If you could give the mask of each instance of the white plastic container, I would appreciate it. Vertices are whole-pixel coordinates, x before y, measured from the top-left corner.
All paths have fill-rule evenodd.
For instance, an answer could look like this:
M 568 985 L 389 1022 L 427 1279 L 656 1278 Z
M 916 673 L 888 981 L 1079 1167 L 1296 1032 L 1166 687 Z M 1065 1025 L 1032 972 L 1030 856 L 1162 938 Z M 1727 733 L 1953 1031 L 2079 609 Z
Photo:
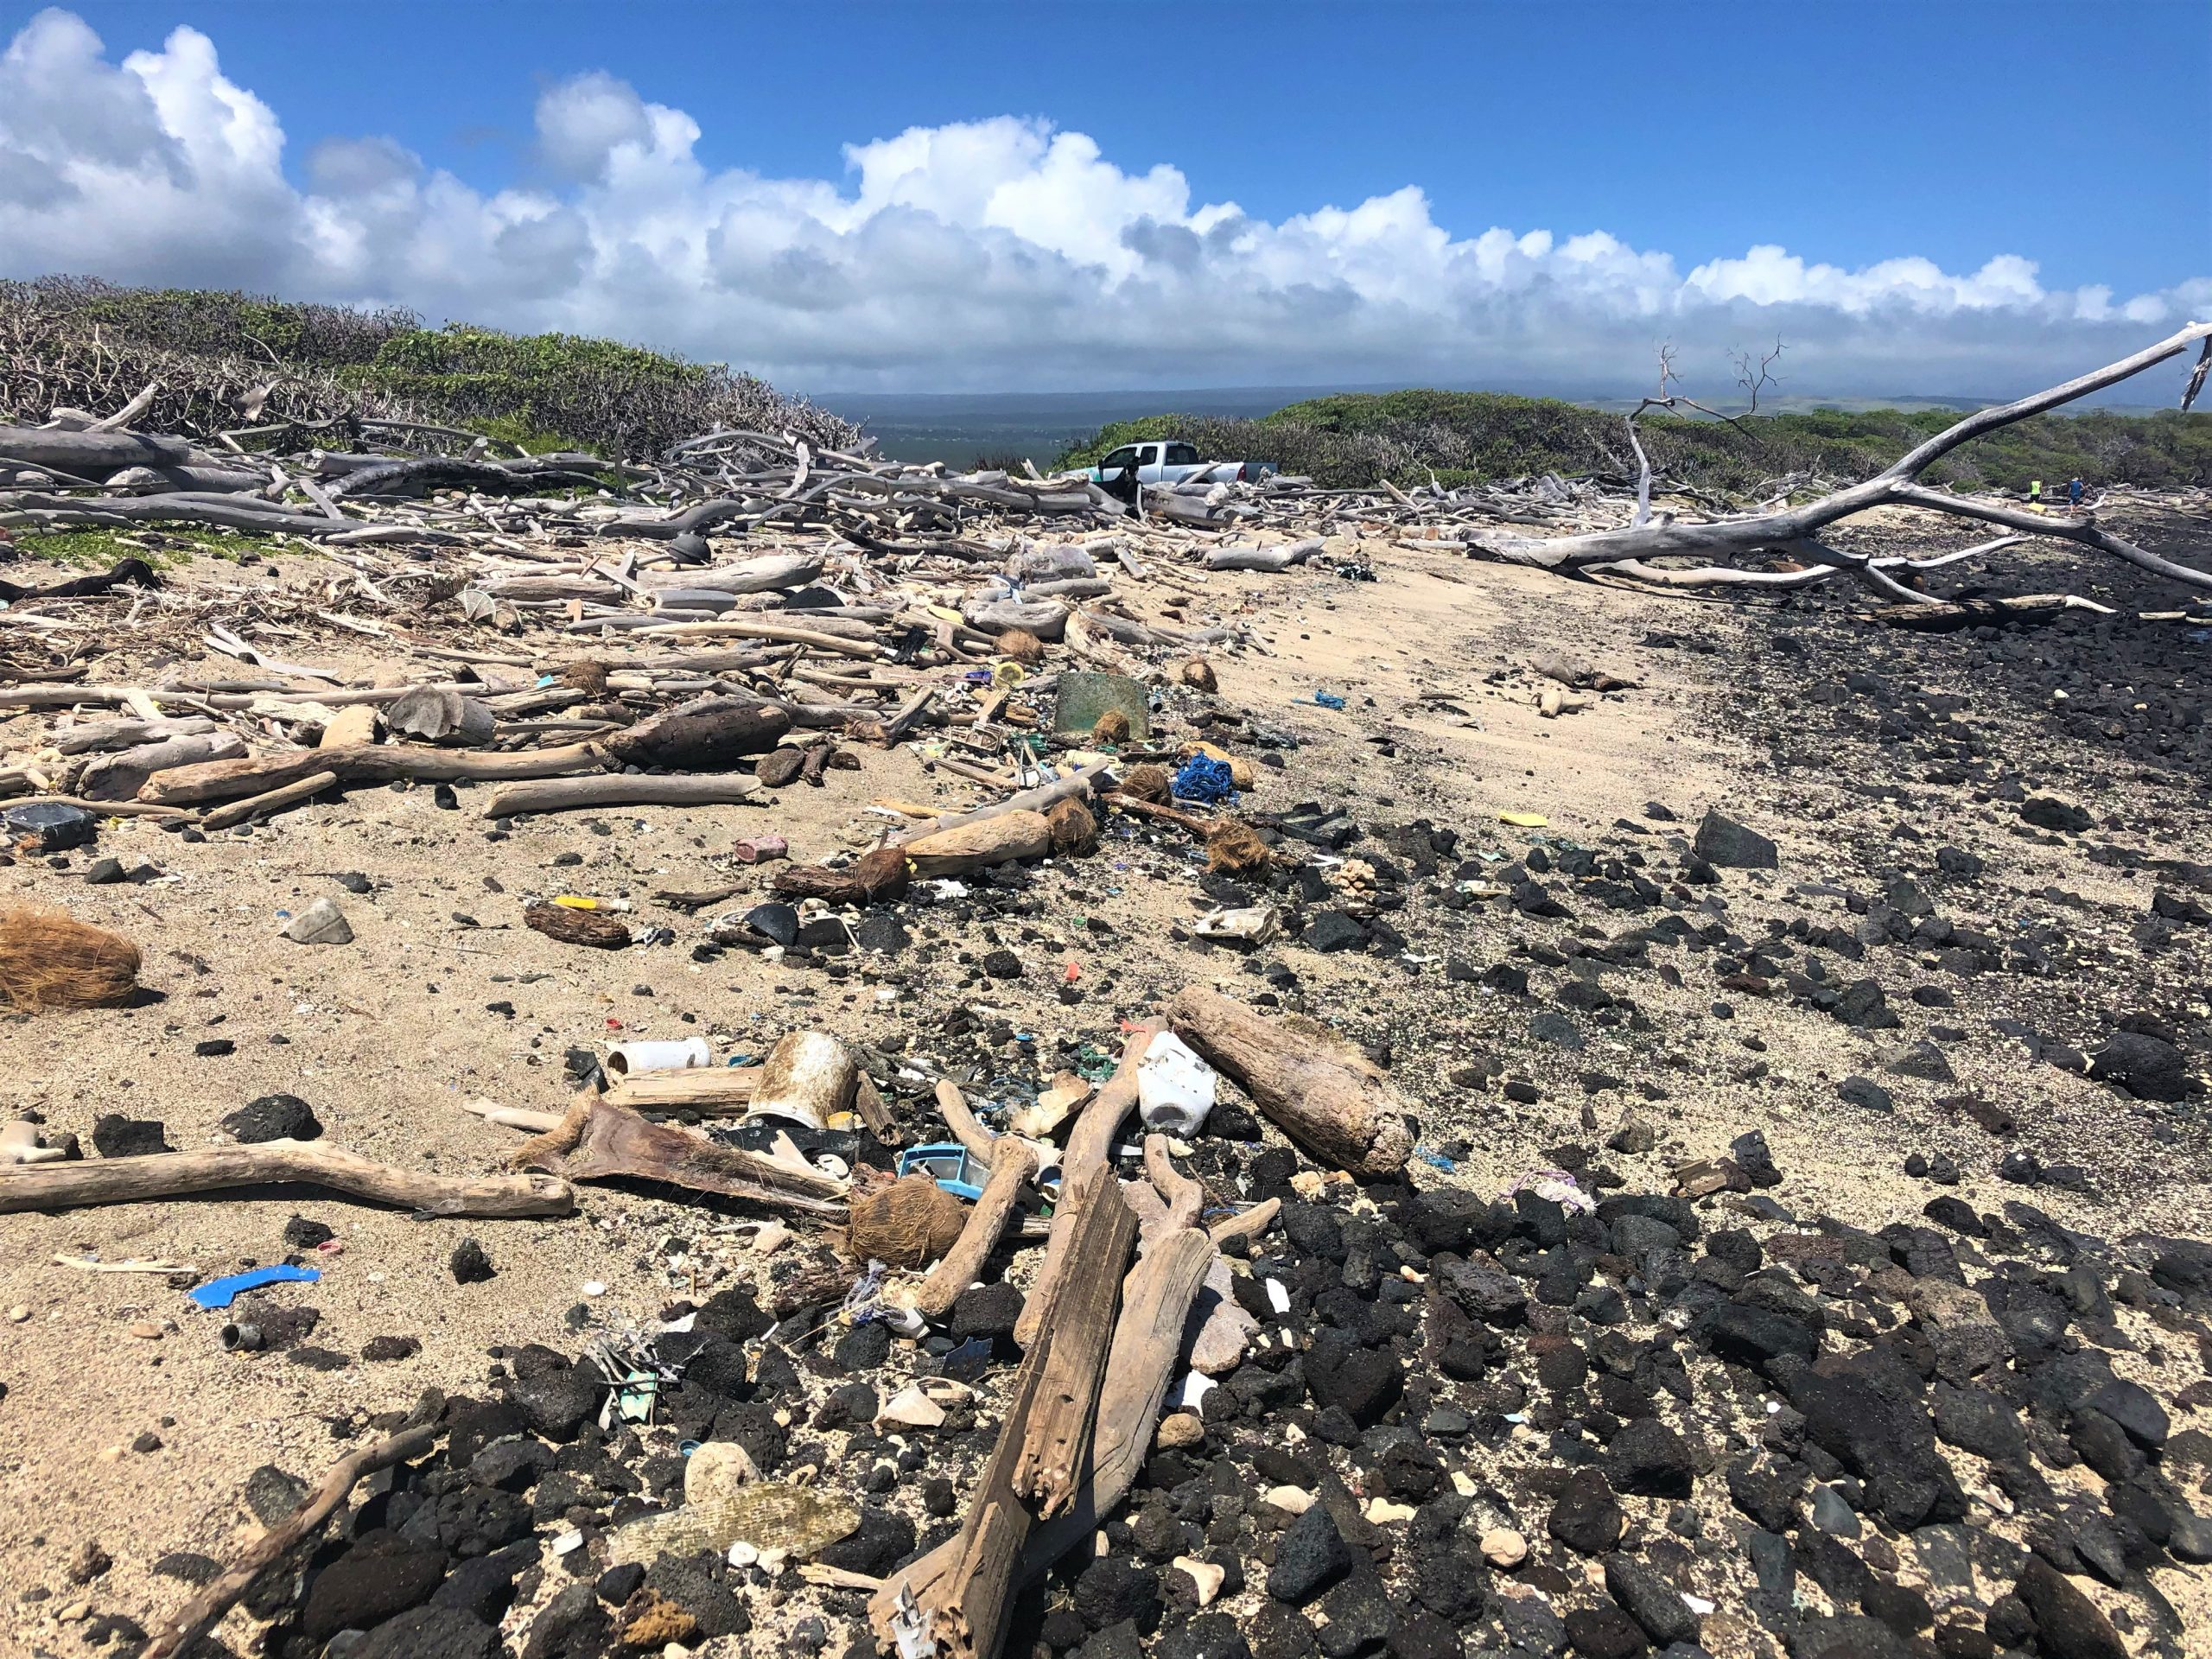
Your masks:
M 1208 1116 L 1215 1102 L 1217 1075 L 1207 1063 L 1172 1033 L 1163 1033 L 1153 1039 L 1137 1071 L 1140 1117 L 1147 1128 L 1185 1138 L 1194 1135 Z
M 695 1037 L 679 1040 L 642 1040 L 610 1045 L 604 1066 L 611 1077 L 623 1077 L 634 1073 L 704 1067 L 712 1064 L 712 1052 L 703 1038 Z

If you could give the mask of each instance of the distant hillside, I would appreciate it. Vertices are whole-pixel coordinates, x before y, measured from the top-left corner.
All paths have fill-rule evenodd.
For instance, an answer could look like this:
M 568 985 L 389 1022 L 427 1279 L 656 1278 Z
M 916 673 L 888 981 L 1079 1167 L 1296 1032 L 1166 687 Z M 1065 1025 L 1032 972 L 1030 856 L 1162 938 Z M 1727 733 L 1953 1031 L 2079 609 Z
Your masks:
M 149 382 L 163 388 L 143 424 L 194 435 L 285 421 L 319 423 L 353 415 L 459 426 L 533 448 L 584 448 L 611 456 L 649 454 L 715 425 L 795 431 L 818 447 L 847 448 L 859 436 L 851 423 L 779 393 L 757 378 L 611 340 L 563 334 L 516 335 L 459 322 L 429 329 L 413 313 L 293 302 L 233 292 L 121 288 L 88 278 L 50 277 L 29 283 L 0 282 L 0 419 L 41 420 L 55 404 L 110 414 Z M 264 410 L 242 416 L 232 400 L 274 382 Z
M 1060 466 L 1089 465 L 1121 443 L 1172 436 L 1187 438 L 1208 455 L 1269 460 L 1332 488 L 1426 481 L 1432 473 L 1445 484 L 1547 473 L 1634 474 L 1622 416 L 1563 401 L 1491 393 L 1416 390 L 1325 397 L 1292 404 L 1255 420 L 1170 413 L 1112 423 L 1062 453 Z M 1809 472 L 1840 480 L 1866 477 L 1959 417 L 1956 410 L 1822 409 L 1749 416 L 1734 424 L 1700 416 L 1647 416 L 1638 427 L 1655 466 L 1673 480 L 1709 489 L 1746 493 L 1787 474 Z M 1929 470 L 1929 480 L 2019 490 L 2035 478 L 2053 486 L 2077 474 L 2092 482 L 2212 485 L 2212 415 L 2091 413 L 2037 416 L 1979 439 Z

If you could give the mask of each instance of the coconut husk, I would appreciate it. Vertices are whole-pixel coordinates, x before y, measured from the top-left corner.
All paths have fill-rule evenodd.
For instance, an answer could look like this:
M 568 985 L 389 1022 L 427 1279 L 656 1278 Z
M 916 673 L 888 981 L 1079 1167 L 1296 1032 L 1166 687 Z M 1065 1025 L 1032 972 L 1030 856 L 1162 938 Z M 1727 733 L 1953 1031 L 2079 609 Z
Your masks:
M 594 697 L 606 693 L 609 671 L 607 664 L 594 659 L 581 658 L 563 665 L 561 675 L 562 682 Z
M 1207 833 L 1208 869 L 1214 874 L 1241 874 L 1267 868 L 1272 857 L 1268 846 L 1249 824 L 1236 819 L 1225 819 L 1216 823 Z
M 137 947 L 124 938 L 79 921 L 59 907 L 24 904 L 0 912 L 0 998 L 11 1007 L 30 1011 L 54 1011 L 120 1006 L 136 993 L 141 958 Z
M 1001 654 L 1009 659 L 1026 665 L 1033 665 L 1044 660 L 1046 648 L 1043 640 L 1027 630 L 1017 627 L 1008 629 L 996 636 L 996 643 Z
M 1094 744 L 1103 746 L 1117 746 L 1128 741 L 1130 734 L 1130 724 L 1128 715 L 1120 709 L 1109 709 L 1101 714 L 1092 728 L 1090 737 Z
M 789 900 L 817 896 L 835 905 L 860 905 L 899 899 L 907 891 L 909 872 L 905 850 L 894 846 L 874 849 L 842 869 L 794 865 L 778 872 L 770 887 L 777 897 Z
M 1172 792 L 1173 778 L 1166 769 L 1155 764 L 1146 764 L 1134 767 L 1122 780 L 1116 792 L 1135 799 L 1155 804 L 1166 803 Z
M 1098 842 L 1097 820 L 1082 799 L 1069 798 L 1056 804 L 1045 814 L 1051 835 L 1051 851 L 1058 856 L 1085 856 L 1096 851 Z
M 1181 683 L 1187 687 L 1209 694 L 1217 692 L 1217 678 L 1211 664 L 1203 658 L 1192 658 L 1179 664 L 1177 671 Z
M 525 906 L 523 918 L 527 927 L 560 942 L 600 949 L 623 949 L 632 942 L 630 926 L 612 913 L 593 910 L 583 910 L 540 900 Z
M 877 1261 L 892 1268 L 910 1269 L 928 1266 L 947 1254 L 962 1234 L 969 1212 L 968 1206 L 924 1173 L 906 1175 L 873 1193 L 854 1198 L 839 1247 L 853 1262 Z

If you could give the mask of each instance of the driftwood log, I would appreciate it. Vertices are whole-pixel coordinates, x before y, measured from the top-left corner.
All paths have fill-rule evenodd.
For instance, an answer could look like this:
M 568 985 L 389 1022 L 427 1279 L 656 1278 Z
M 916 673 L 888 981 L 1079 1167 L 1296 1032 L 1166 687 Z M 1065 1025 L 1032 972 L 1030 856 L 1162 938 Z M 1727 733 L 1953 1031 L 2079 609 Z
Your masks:
M 1033 1528 L 1012 1570 L 1014 1589 L 1033 1581 L 1090 1535 L 1120 1505 L 1150 1451 L 1154 1434 L 1183 1349 L 1193 1304 L 1216 1253 L 1210 1240 L 1193 1230 L 1165 1241 L 1145 1255 L 1126 1280 L 1091 1434 L 1089 1476 L 1065 1513 Z M 955 1566 L 961 1541 L 957 1536 L 892 1574 L 869 1604 L 872 1624 L 888 1646 L 894 1639 L 903 1597 L 923 1610 L 943 1605 L 945 1580 Z
M 285 809 L 307 800 L 340 783 L 339 774 L 332 771 L 318 771 L 257 795 L 231 803 L 204 814 L 200 822 L 203 830 L 218 830 Z
M 495 818 L 594 808 L 655 805 L 692 806 L 739 803 L 757 793 L 760 785 L 753 778 L 736 773 L 721 776 L 664 776 L 619 773 L 543 779 L 511 784 L 493 792 L 485 806 L 484 816 Z
M 1040 1516 L 1036 1502 L 1024 1494 L 1044 1473 L 1039 1463 L 1073 1436 L 1087 1441 L 1114 1326 L 1124 1265 L 1135 1236 L 1135 1221 L 1110 1173 L 1101 1168 L 1084 1180 L 1069 1257 L 1074 1268 L 1046 1298 L 1042 1336 L 1026 1356 L 1011 1393 L 1001 1430 L 947 1566 L 922 1610 L 931 1637 L 956 1659 L 995 1659 L 1003 1641 L 1023 1548 Z
M 840 1217 L 844 1212 L 843 1184 L 824 1175 L 719 1144 L 677 1127 L 656 1124 L 602 1096 L 588 1103 L 575 1149 L 563 1154 L 531 1141 L 516 1156 L 574 1182 L 628 1179 L 660 1182 L 692 1191 L 715 1193 L 799 1214 Z
M 111 1203 L 146 1201 L 219 1190 L 290 1184 L 311 1185 L 437 1217 L 506 1218 L 563 1215 L 573 1209 L 574 1193 L 566 1181 L 539 1176 L 455 1178 L 397 1168 L 321 1144 L 280 1140 L 257 1144 L 54 1165 L 0 1167 L 0 1212 L 63 1209 Z
M 1119 1301 L 1122 1281 L 1137 1233 L 1137 1220 L 1109 1169 L 1091 1173 L 1077 1201 L 1082 1210 L 1068 1248 L 1069 1271 L 1060 1275 L 1046 1319 L 1040 1379 L 1009 1478 L 1012 1491 L 1029 1503 L 1037 1520 L 1049 1519 L 1071 1507 L 1088 1458 L 1095 1410 Z
M 613 1079 L 605 1095 L 610 1104 L 641 1110 L 667 1113 L 688 1112 L 704 1116 L 740 1115 L 753 1098 L 760 1073 L 758 1068 L 702 1066 L 674 1071 L 633 1073 Z
M 862 906 L 903 898 L 908 888 L 910 875 L 904 851 L 896 845 L 873 849 L 841 869 L 817 866 L 792 865 L 779 868 L 771 880 L 771 891 L 779 898 L 791 900 L 818 897 L 835 906 Z
M 1015 810 L 900 842 L 915 875 L 925 879 L 953 877 L 1009 862 L 1045 857 L 1052 849 L 1052 828 L 1044 814 L 1033 810 Z
M 438 1425 L 413 1427 L 340 1460 L 332 1467 L 297 1510 L 264 1533 L 172 1617 L 156 1623 L 145 1659 L 166 1659 L 189 1652 L 266 1570 L 318 1529 L 344 1504 L 355 1485 L 365 1477 L 428 1453 L 444 1431 Z
M 1061 1198 L 1052 1219 L 1046 1253 L 1013 1334 L 1025 1350 L 1037 1339 L 1046 1304 L 1066 1270 L 1071 1236 L 1090 1174 L 1107 1169 L 1114 1136 L 1137 1103 L 1137 1069 L 1154 1039 L 1166 1026 L 1157 1018 L 1142 1023 L 1128 1036 L 1117 1069 L 1078 1115 L 1068 1137 L 1062 1160 Z
M 1923 632 L 1950 632 L 1973 626 L 2005 626 L 2045 622 L 2071 609 L 2110 615 L 2108 608 L 2071 594 L 2041 594 L 2002 598 L 1955 601 L 1929 604 L 1908 603 L 1879 607 L 1860 613 L 1861 620 L 1888 626 Z
M 960 1294 L 976 1281 L 1019 1206 L 1020 1198 L 1038 1170 L 1038 1158 L 1029 1147 L 1014 1137 L 1003 1137 L 993 1149 L 990 1173 L 958 1239 L 916 1290 L 911 1304 L 914 1310 L 932 1321 L 944 1319 Z
M 899 845 L 910 845 L 916 841 L 1008 814 L 1020 812 L 1044 813 L 1062 799 L 1088 798 L 1092 790 L 1112 775 L 1110 763 L 1101 762 L 1078 770 L 1050 783 L 1012 795 L 996 804 L 963 814 L 948 816 L 919 823 L 908 831 Z
M 791 715 L 780 705 L 748 698 L 712 697 L 685 704 L 602 740 L 509 753 L 441 749 L 415 745 L 374 745 L 312 749 L 177 767 L 149 778 L 139 798 L 157 804 L 190 804 L 259 794 L 316 772 L 333 771 L 345 785 L 400 781 L 506 781 L 556 778 L 626 764 L 714 771 L 772 747 L 790 728 Z
M 1184 987 L 1166 1005 L 1166 1014 L 1177 1036 L 1244 1090 L 1268 1118 L 1322 1160 L 1365 1179 L 1389 1175 L 1403 1168 L 1413 1149 L 1406 1103 L 1376 1066 L 1344 1038 L 1313 1022 L 1292 1016 L 1271 1019 L 1211 990 L 1195 985 Z
M 84 798 L 100 801 L 128 800 L 135 798 L 150 777 L 162 771 L 186 766 L 238 758 L 245 753 L 245 741 L 232 733 L 208 733 L 175 735 L 155 742 L 105 754 L 87 765 L 78 780 L 78 793 Z

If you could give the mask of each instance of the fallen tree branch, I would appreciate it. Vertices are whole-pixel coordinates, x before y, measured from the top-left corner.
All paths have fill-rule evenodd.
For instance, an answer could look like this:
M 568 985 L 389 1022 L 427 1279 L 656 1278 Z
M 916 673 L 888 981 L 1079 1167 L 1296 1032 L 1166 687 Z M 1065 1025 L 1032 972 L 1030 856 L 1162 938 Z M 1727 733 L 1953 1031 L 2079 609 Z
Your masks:
M 363 1478 L 428 1453 L 445 1431 L 437 1424 L 411 1427 L 342 1459 L 333 1466 L 298 1509 L 257 1539 L 174 1615 L 157 1624 L 145 1659 L 167 1659 L 187 1653 L 228 1611 L 264 1572 L 319 1529 L 340 1508 Z
M 357 1154 L 314 1143 L 280 1140 L 250 1145 L 61 1164 L 0 1167 L 0 1213 L 143 1201 L 226 1189 L 286 1184 L 312 1185 L 438 1217 L 505 1218 L 563 1215 L 573 1208 L 574 1192 L 567 1182 L 542 1176 L 452 1178 L 379 1164 Z
M 576 1182 L 625 1178 L 661 1182 L 693 1191 L 712 1192 L 800 1214 L 841 1217 L 844 1184 L 811 1171 L 721 1145 L 679 1128 L 652 1123 L 637 1113 L 601 1097 L 589 1104 L 576 1148 L 564 1154 L 528 1145 L 532 1165 Z M 556 1135 L 565 1135 L 569 1127 L 566 1120 Z
M 1877 476 L 1800 506 L 1700 524 L 1637 522 L 1624 529 L 1548 538 L 1488 532 L 1470 538 L 1471 555 L 1563 572 L 1670 556 L 1689 556 L 1712 563 L 1815 542 L 1825 526 L 1880 505 L 1910 505 L 1998 524 L 2012 530 L 2077 542 L 2172 580 L 2212 590 L 2212 574 L 2161 557 L 2101 529 L 2091 518 L 2058 518 L 1926 488 L 1917 481 L 1930 464 L 1967 442 L 2121 382 L 2203 341 L 2212 341 L 2212 323 L 2192 322 L 2169 337 L 2129 357 L 2056 387 L 1971 415 L 1911 450 Z

